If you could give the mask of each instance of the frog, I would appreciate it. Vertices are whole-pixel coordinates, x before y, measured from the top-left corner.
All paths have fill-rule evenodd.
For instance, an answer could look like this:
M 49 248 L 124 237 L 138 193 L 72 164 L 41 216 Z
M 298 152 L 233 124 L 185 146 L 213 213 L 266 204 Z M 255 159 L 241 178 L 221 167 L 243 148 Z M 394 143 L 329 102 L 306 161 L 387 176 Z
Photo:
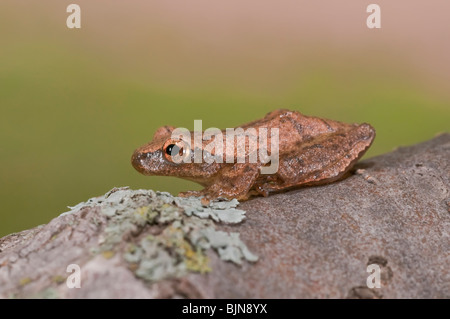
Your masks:
M 226 140 L 227 130 L 221 130 L 223 141 L 222 153 L 207 147 L 211 140 L 205 139 L 192 150 L 196 132 L 191 132 L 191 139 L 188 143 L 182 142 L 180 137 L 174 137 L 175 126 L 163 126 L 157 129 L 151 141 L 135 150 L 131 157 L 132 166 L 139 172 L 148 176 L 173 176 L 196 182 L 204 187 L 203 189 L 181 192 L 178 196 L 187 197 L 194 196 L 207 200 L 235 200 L 244 201 L 255 196 L 266 196 L 302 187 L 328 184 L 345 178 L 356 163 L 367 152 L 375 137 L 375 130 L 369 123 L 348 123 L 306 115 L 299 112 L 286 109 L 278 109 L 267 114 L 263 118 L 240 126 L 245 133 L 246 143 L 240 158 L 249 159 L 250 146 L 263 147 L 254 143 L 262 130 L 278 131 L 277 144 L 274 148 L 275 134 L 268 137 L 265 147 L 268 154 L 277 148 L 277 158 L 271 158 L 268 163 L 266 158 L 259 158 L 255 161 L 239 161 L 238 147 L 234 147 L 238 138 Z M 193 160 L 198 152 L 203 152 L 203 159 L 219 154 L 233 161 L 197 161 Z M 276 171 L 263 173 L 264 169 L 273 164 L 276 161 Z M 174 160 L 174 153 L 190 160 Z

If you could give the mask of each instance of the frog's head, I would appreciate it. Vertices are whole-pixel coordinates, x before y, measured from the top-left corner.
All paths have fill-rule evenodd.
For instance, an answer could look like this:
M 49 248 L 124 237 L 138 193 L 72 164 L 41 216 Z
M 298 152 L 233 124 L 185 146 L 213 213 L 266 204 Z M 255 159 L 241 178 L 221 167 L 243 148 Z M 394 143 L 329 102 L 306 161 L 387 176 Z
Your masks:
M 188 145 L 181 138 L 173 138 L 173 132 L 175 128 L 171 126 L 163 126 L 156 131 L 151 142 L 135 150 L 132 156 L 131 161 L 134 168 L 139 172 L 145 175 L 154 176 L 172 176 L 179 177 L 195 181 L 204 185 L 206 179 L 211 175 L 213 167 L 205 163 L 193 163 L 193 161 L 183 161 L 187 158 L 189 159 L 193 158 L 193 153 Z

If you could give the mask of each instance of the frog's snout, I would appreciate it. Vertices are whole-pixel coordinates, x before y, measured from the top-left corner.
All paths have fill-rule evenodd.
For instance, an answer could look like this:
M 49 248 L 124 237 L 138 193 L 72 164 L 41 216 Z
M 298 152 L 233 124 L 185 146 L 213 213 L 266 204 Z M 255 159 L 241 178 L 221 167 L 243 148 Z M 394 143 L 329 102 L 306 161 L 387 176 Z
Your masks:
M 143 174 L 144 174 L 145 170 L 144 163 L 145 157 L 146 159 L 146 154 L 136 150 L 133 154 L 131 160 L 132 166 L 139 172 Z
M 146 149 L 141 148 L 134 151 L 134 152 L 131 158 L 131 162 L 134 168 L 139 172 L 144 175 L 161 175 L 165 168 L 164 161 L 162 155 L 160 151 L 150 151 Z

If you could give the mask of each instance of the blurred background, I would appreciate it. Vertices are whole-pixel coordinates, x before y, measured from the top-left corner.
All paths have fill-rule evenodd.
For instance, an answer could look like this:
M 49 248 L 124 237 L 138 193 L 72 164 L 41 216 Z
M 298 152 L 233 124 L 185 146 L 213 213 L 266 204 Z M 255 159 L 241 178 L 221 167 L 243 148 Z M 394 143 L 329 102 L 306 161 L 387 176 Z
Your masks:
M 377 129 L 377 137 L 366 158 L 390 151 L 397 147 L 425 141 L 450 128 L 450 2 L 445 0 L 415 1 L 410 0 L 376 1 L 381 7 L 381 29 L 368 29 L 366 8 L 372 2 L 360 1 L 241 0 L 137 1 L 92 0 L 54 1 L 2 0 L 0 4 L 0 236 L 46 223 L 73 205 L 104 193 L 114 187 L 150 188 L 177 194 L 180 190 L 199 189 L 196 184 L 171 177 L 146 177 L 137 173 L 129 162 L 134 149 L 150 140 L 155 130 L 164 124 L 192 128 L 194 119 L 203 119 L 203 127 L 233 127 L 261 117 L 275 108 L 289 108 L 306 114 L 348 122 L 369 122 Z M 73 2 L 81 6 L 81 29 L 68 29 L 66 7 Z

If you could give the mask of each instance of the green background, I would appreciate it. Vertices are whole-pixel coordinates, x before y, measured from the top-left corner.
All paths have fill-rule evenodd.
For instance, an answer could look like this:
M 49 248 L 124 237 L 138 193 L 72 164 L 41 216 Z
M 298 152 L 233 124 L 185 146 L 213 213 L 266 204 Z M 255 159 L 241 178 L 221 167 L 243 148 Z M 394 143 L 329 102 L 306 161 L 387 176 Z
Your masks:
M 116 3 L 78 1 L 82 9 L 82 29 L 70 30 L 65 25 L 67 1 L 20 2 L 4 1 L 0 9 L 0 140 L 0 236 L 44 223 L 81 201 L 103 194 L 114 187 L 150 188 L 174 193 L 200 187 L 194 183 L 170 177 L 146 177 L 138 174 L 129 163 L 133 149 L 149 141 L 158 126 L 171 125 L 192 128 L 194 119 L 203 119 L 203 127 L 233 127 L 258 118 L 277 108 L 289 108 L 306 114 L 349 122 L 368 122 L 377 129 L 377 138 L 365 158 L 391 151 L 396 147 L 424 141 L 449 128 L 450 112 L 449 88 L 441 68 L 447 61 L 442 60 L 434 66 L 422 65 L 430 58 L 416 53 L 422 46 L 413 40 L 402 49 L 393 35 L 396 25 L 387 17 L 381 30 L 369 30 L 365 25 L 365 6 L 348 4 L 339 10 L 350 10 L 348 29 L 340 30 L 338 22 L 333 22 L 340 33 L 334 35 L 332 26 L 324 30 L 309 20 L 296 27 L 289 5 L 278 2 L 278 15 L 272 17 L 269 5 L 264 6 L 265 17 L 246 20 L 245 15 L 255 11 L 235 13 L 231 5 L 223 9 L 201 3 L 195 5 L 206 6 L 203 12 L 193 10 L 185 12 L 178 7 L 175 12 L 166 4 L 156 1 L 148 5 L 136 1 Z M 436 50 L 440 50 L 439 43 L 449 40 L 447 31 L 437 28 L 433 33 L 436 40 Z M 293 21 L 276 30 L 277 21 Z M 300 33 L 287 33 L 298 28 Z M 311 12 L 321 15 L 321 10 Z

